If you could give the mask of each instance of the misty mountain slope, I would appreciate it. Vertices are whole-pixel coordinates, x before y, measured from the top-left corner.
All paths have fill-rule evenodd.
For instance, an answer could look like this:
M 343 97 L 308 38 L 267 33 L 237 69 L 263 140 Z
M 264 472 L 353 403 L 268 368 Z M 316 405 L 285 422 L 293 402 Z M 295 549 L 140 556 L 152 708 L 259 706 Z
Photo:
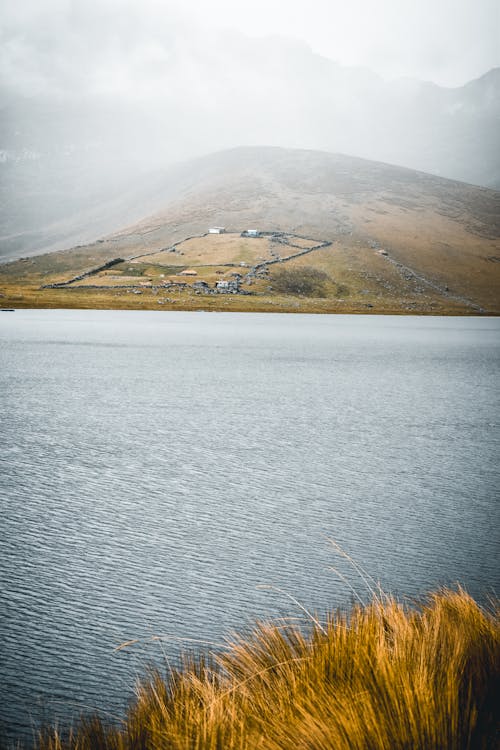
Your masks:
M 176 167 L 161 171 L 160 177 L 156 172 L 144 174 L 126 162 L 107 165 L 108 171 L 100 177 L 103 166 L 98 157 L 79 154 L 48 155 L 38 154 L 35 158 L 26 153 L 18 162 L 8 158 L 0 167 L 0 262 L 26 256 L 64 249 L 73 245 L 93 241 L 128 221 L 141 219 L 145 215 L 166 205 L 176 187 Z
M 497 301 L 500 287 L 492 288 L 492 274 L 498 278 L 499 263 L 490 260 L 500 254 L 500 193 L 388 165 L 345 156 L 318 152 L 269 148 L 244 148 L 216 154 L 193 162 L 179 181 L 179 194 L 165 210 L 114 236 L 109 242 L 110 249 L 127 251 L 164 246 L 187 235 L 204 232 L 211 223 L 239 230 L 254 225 L 264 230 L 281 230 L 329 240 L 350 248 L 385 248 L 395 260 L 407 264 L 445 286 L 450 281 L 464 295 L 488 300 L 490 305 Z
M 165 196 L 163 209 L 94 243 L 32 260 L 24 269 L 32 273 L 43 268 L 44 282 L 61 281 L 113 258 L 132 259 L 141 255 L 143 266 L 133 268 L 135 276 L 143 274 L 142 282 L 151 282 L 155 273 L 174 274 L 188 263 L 177 254 L 169 255 L 168 268 L 155 270 L 154 258 L 148 268 L 148 257 L 194 235 L 204 235 L 211 226 L 219 225 L 236 234 L 251 227 L 270 232 L 280 231 L 332 243 L 289 264 L 315 266 L 348 290 L 352 299 L 398 304 L 409 300 L 423 310 L 445 302 L 500 312 L 500 193 L 414 171 L 362 159 L 314 151 L 249 146 L 222 152 L 181 164 L 158 179 L 156 197 Z M 207 242 L 201 265 L 216 265 Z
M 122 194 L 156 181 L 157 171 L 179 160 L 244 144 L 264 144 L 351 154 L 494 188 L 500 188 L 500 69 L 493 69 L 478 79 L 454 89 L 409 79 L 386 81 L 367 69 L 345 67 L 313 53 L 306 45 L 279 38 L 252 39 L 231 34 L 204 38 L 198 44 L 175 47 L 165 68 L 151 71 L 151 90 L 132 90 L 122 97 L 98 95 L 89 91 L 22 95 L 4 85 L 0 90 L 0 257 L 17 257 L 85 242 L 128 218 L 139 219 L 135 206 L 142 206 L 143 214 L 160 208 L 154 201 L 135 201 Z

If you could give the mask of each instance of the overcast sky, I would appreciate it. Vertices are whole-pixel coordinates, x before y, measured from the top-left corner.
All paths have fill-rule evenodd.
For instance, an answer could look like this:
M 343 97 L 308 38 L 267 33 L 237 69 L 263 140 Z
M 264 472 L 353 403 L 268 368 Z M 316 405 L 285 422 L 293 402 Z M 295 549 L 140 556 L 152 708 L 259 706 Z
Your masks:
M 251 37 L 277 35 L 302 41 L 315 52 L 347 66 L 365 66 L 388 78 L 406 76 L 433 81 L 444 86 L 458 86 L 500 65 L 500 0 L 338 0 L 209 0 L 9 0 L 3 0 L 0 11 L 0 80 L 23 93 L 63 90 L 104 92 L 144 88 L 162 67 L 166 70 L 174 53 L 208 43 L 224 44 L 230 36 L 218 36 L 218 30 L 233 30 Z M 185 54 L 185 66 L 189 65 L 189 56 Z
M 444 85 L 459 85 L 500 64 L 500 0 L 306 0 L 255 0 L 251 3 L 231 0 L 214 0 L 207 5 L 190 1 L 199 19 L 208 24 L 233 26 L 251 34 L 277 33 L 305 40 L 315 52 L 344 64 L 366 66 L 388 77 L 408 76 L 431 80 Z

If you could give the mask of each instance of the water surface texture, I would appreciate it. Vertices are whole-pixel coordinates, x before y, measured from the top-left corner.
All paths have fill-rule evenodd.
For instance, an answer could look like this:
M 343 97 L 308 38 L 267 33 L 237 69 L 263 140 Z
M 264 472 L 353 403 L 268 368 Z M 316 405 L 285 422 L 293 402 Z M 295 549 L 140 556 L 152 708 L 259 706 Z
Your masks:
M 134 679 L 149 659 L 175 661 L 181 647 L 196 639 L 218 642 L 232 629 L 246 628 L 256 617 L 304 616 L 284 591 L 317 612 L 351 603 L 353 593 L 331 568 L 336 567 L 364 600 L 370 595 L 362 581 L 328 543 L 333 537 L 388 591 L 413 598 L 434 587 L 459 581 L 481 599 L 498 588 L 498 376 L 500 321 L 496 319 L 21 310 L 0 314 L 1 461 L 0 630 L 3 735 L 24 737 L 40 720 L 67 719 L 95 706 L 119 715 L 132 693 Z M 114 647 L 131 638 L 140 642 L 118 652 Z

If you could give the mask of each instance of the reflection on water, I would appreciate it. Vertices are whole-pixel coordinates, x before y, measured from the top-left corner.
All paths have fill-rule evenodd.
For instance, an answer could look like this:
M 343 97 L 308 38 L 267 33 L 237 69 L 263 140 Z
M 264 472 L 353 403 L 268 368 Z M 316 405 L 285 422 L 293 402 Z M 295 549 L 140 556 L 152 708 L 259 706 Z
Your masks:
M 350 603 L 350 589 L 328 568 L 336 565 L 364 597 L 364 585 L 334 552 L 326 537 L 340 542 L 387 590 L 412 597 L 440 584 L 461 581 L 478 597 L 498 586 L 498 389 L 499 321 L 491 319 L 60 311 L 18 311 L 0 319 L 2 420 L 0 493 L 2 502 L 0 634 L 4 696 L 1 713 L 7 735 L 19 736 L 39 720 L 77 715 L 81 707 L 99 707 L 118 714 L 130 696 L 135 677 L 148 660 L 176 659 L 180 638 L 219 639 L 232 628 L 244 628 L 256 618 L 303 614 L 283 594 L 256 587 L 265 583 L 284 589 L 314 611 Z M 137 637 L 142 641 L 132 648 L 114 652 L 118 644 Z M 162 653 L 153 634 L 169 634 Z

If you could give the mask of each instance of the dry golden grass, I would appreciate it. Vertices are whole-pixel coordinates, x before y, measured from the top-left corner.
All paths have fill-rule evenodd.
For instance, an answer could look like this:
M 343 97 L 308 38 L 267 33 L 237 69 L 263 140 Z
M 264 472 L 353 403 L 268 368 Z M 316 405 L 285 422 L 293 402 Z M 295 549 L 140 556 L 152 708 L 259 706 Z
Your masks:
M 305 249 L 313 247 L 318 244 L 318 240 L 313 239 L 309 239 L 298 237 L 291 237 L 289 242 L 292 242 L 294 246 Z M 284 255 L 295 252 L 292 248 L 288 252 L 285 246 L 282 251 L 283 256 Z
M 435 289 L 414 278 L 406 278 L 407 274 L 398 268 L 385 257 L 365 243 L 344 240 L 331 247 L 315 251 L 311 254 L 287 262 L 286 267 L 306 267 L 310 265 L 326 273 L 335 283 L 331 290 L 331 295 L 343 300 L 346 305 L 363 304 L 371 304 L 376 312 L 385 308 L 425 310 L 429 312 L 446 309 L 451 310 L 460 308 L 456 301 L 445 297 Z M 468 307 L 469 313 L 473 313 L 473 308 Z
M 500 243 L 498 237 L 486 237 L 472 232 L 466 224 L 440 214 L 436 208 L 423 210 L 413 213 L 405 209 L 392 206 L 389 212 L 377 213 L 375 209 L 371 213 L 365 207 L 352 207 L 349 214 L 357 229 L 358 238 L 376 240 L 389 251 L 390 256 L 436 282 L 492 310 L 498 310 L 500 295 L 500 263 L 489 260 L 500 255 Z
M 234 639 L 225 652 L 185 660 L 183 668 L 163 676 L 156 672 L 138 685 L 137 695 L 121 727 L 106 727 L 99 718 L 86 719 L 66 737 L 49 730 L 39 739 L 38 750 L 279 750 L 389 750 L 393 748 L 436 750 L 489 749 L 497 747 L 499 726 L 495 714 L 500 664 L 500 629 L 497 613 L 484 611 L 463 591 L 445 591 L 436 592 L 421 606 L 409 608 L 381 594 L 368 606 L 356 606 L 349 614 L 331 613 L 323 624 L 313 617 L 307 633 L 288 623 L 258 625 L 249 636 Z
M 125 274 L 121 275 L 114 275 L 103 273 L 101 273 L 94 276 L 77 281 L 72 284 L 72 288 L 84 288 L 90 285 L 97 285 L 105 287 L 127 286 L 134 287 L 143 282 L 150 282 L 152 278 L 145 276 L 138 277 L 136 276 L 129 276 Z
M 188 265 L 221 265 L 229 263 L 236 263 L 245 262 L 251 265 L 258 263 L 260 259 L 270 259 L 269 242 L 267 238 L 251 238 L 241 237 L 239 233 L 228 233 L 219 235 L 210 235 L 189 239 L 179 244 L 176 253 L 162 252 L 137 258 L 137 262 L 144 262 L 170 265 L 174 263 Z
M 265 290 L 269 282 L 263 282 L 250 287 L 258 293 L 247 296 L 239 295 L 197 295 L 191 290 L 181 292 L 169 289 L 159 291 L 138 287 L 142 294 L 135 295 L 131 290 L 117 289 L 110 286 L 105 289 L 95 289 L 75 286 L 56 289 L 40 289 L 36 286 L 22 285 L 0 285 L 0 306 L 4 308 L 29 309 L 164 310 L 196 311 L 200 310 L 246 312 L 308 313 L 329 314 L 343 313 L 348 314 L 374 313 L 379 314 L 396 314 L 469 315 L 475 313 L 470 308 L 450 300 L 442 300 L 429 304 L 426 300 L 409 302 L 405 299 L 375 298 L 368 295 L 350 295 L 344 298 L 305 298 L 279 295 Z

